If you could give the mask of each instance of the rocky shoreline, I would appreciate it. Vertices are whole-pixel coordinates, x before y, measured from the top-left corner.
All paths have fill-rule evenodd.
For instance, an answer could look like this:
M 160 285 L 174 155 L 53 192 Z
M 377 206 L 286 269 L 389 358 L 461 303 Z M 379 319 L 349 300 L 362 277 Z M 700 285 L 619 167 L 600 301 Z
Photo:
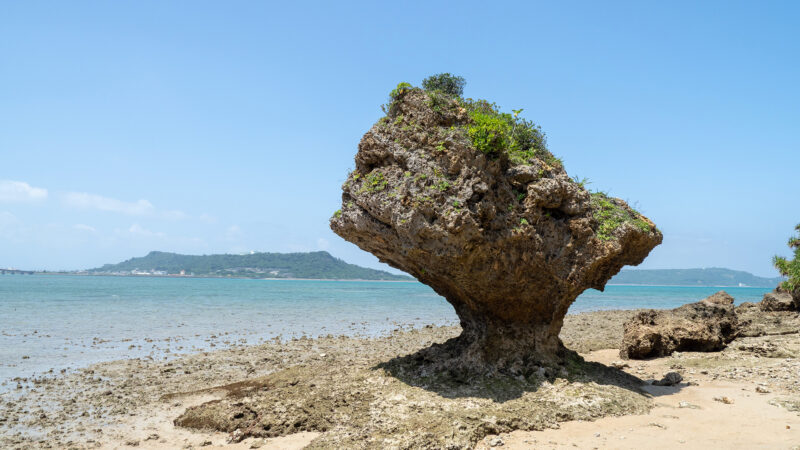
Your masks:
M 617 362 L 623 326 L 637 311 L 602 311 L 567 316 L 561 337 L 566 347 L 579 352 L 560 373 L 461 382 L 451 379 L 418 379 L 404 376 L 404 364 L 421 349 L 459 334 L 459 327 L 426 327 L 372 339 L 340 337 L 301 339 L 194 354 L 167 361 L 126 360 L 97 364 L 73 373 L 21 380 L 18 386 L 0 397 L 0 448 L 210 448 L 395 447 L 472 448 L 505 442 L 509 448 L 529 446 L 536 433 L 552 433 L 568 421 L 605 421 L 608 416 L 642 417 L 659 409 L 669 394 L 654 395 L 647 379 L 659 379 L 668 371 L 680 372 L 685 381 L 673 392 L 703 392 L 704 387 L 726 382 L 757 397 L 770 412 L 781 412 L 784 448 L 790 448 L 800 429 L 800 319 L 795 312 L 764 312 L 749 304 L 736 309 L 746 326 L 743 334 L 719 353 L 679 353 L 647 361 Z M 674 417 L 688 412 L 675 403 Z

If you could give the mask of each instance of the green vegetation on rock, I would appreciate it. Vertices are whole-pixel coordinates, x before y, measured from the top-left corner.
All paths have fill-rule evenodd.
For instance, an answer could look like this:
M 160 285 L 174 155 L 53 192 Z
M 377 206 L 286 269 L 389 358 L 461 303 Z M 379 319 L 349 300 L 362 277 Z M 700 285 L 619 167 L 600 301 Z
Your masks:
M 366 176 L 365 182 L 362 189 L 369 192 L 377 192 L 381 191 L 385 189 L 388 183 L 384 176 L 382 172 L 378 171 L 374 171 Z
M 514 110 L 513 114 L 501 112 L 496 104 L 481 100 L 466 99 L 462 103 L 469 113 L 472 123 L 468 125 L 467 132 L 475 148 L 487 154 L 495 156 L 506 153 L 510 161 L 515 164 L 527 164 L 535 157 L 541 159 L 551 166 L 560 167 L 562 162 L 547 150 L 547 141 L 541 127 L 530 121 L 520 117 L 521 109 Z
M 773 257 L 773 263 L 782 275 L 788 277 L 788 279 L 782 283 L 782 287 L 789 291 L 793 291 L 800 290 L 800 236 L 790 238 L 787 245 L 794 250 L 794 259 L 789 259 L 778 256 Z M 800 234 L 800 223 L 795 228 Z
M 395 89 L 391 91 L 390 96 L 391 100 L 393 101 L 397 99 L 405 90 L 413 88 L 413 87 L 410 83 L 404 82 L 400 82 Z
M 550 153 L 546 146 L 546 138 L 540 126 L 519 116 L 522 110 L 515 110 L 511 113 L 502 113 L 496 104 L 483 100 L 463 99 L 460 104 L 469 112 L 471 122 L 467 127 L 467 133 L 476 149 L 488 155 L 495 156 L 505 153 L 513 164 L 527 164 L 535 157 L 540 159 L 552 166 L 561 167 L 561 161 Z
M 451 108 L 465 108 L 469 115 L 470 123 L 456 128 L 464 129 L 476 150 L 494 158 L 505 154 L 513 164 L 529 164 L 533 158 L 538 158 L 550 166 L 560 168 L 562 164 L 561 160 L 553 156 L 547 148 L 545 135 L 540 126 L 519 116 L 523 109 L 514 110 L 510 113 L 501 112 L 497 105 L 487 101 L 461 97 L 466 82 L 463 77 L 453 75 L 449 73 L 441 73 L 426 78 L 422 83 L 423 89 L 427 92 L 429 100 L 428 104 L 434 111 L 440 113 Z M 390 94 L 391 103 L 383 108 L 388 114 L 394 103 L 406 92 L 415 88 L 408 83 L 402 82 Z M 447 150 L 443 144 L 436 148 L 441 151 Z M 402 116 L 398 116 L 396 124 L 402 121 Z
M 446 153 L 454 142 L 464 139 L 477 151 L 483 153 L 493 160 L 504 159 L 510 166 L 532 166 L 539 179 L 564 170 L 563 162 L 547 149 L 546 136 L 539 125 L 521 117 L 522 109 L 515 109 L 510 113 L 502 112 L 497 104 L 482 99 L 462 98 L 466 82 L 463 78 L 449 73 L 440 73 L 423 80 L 421 89 L 408 83 L 400 83 L 390 94 L 391 102 L 388 108 L 384 107 L 387 117 L 382 118 L 380 123 L 390 124 L 393 120 L 394 125 L 404 132 L 418 131 L 418 124 L 397 109 L 407 96 L 413 97 L 419 93 L 427 94 L 427 105 L 441 118 L 447 117 L 448 128 L 442 127 L 435 133 L 429 133 L 436 138 L 434 148 L 437 153 Z M 613 240 L 618 229 L 627 223 L 644 232 L 650 232 L 655 226 L 624 202 L 612 198 L 601 192 L 591 193 L 591 206 L 592 214 L 597 223 L 595 231 L 597 238 L 603 241 Z M 384 187 L 380 172 L 360 187 L 361 193 L 382 191 Z M 449 191 L 452 183 L 446 180 L 441 180 L 428 187 L 442 192 Z M 589 179 L 576 177 L 572 181 L 584 192 Z M 518 202 L 524 201 L 525 193 L 518 193 Z M 513 203 L 508 205 L 508 212 L 516 211 Z M 549 210 L 544 216 L 551 217 Z M 453 117 L 459 118 L 453 124 Z M 417 181 L 425 176 L 420 174 Z
M 421 86 L 427 91 L 438 91 L 451 96 L 458 97 L 462 96 L 464 87 L 466 83 L 465 79 L 462 77 L 453 75 L 449 73 L 442 73 L 430 76 L 424 79 Z
M 596 192 L 591 194 L 591 203 L 594 214 L 594 218 L 598 221 L 598 227 L 596 231 L 598 239 L 606 241 L 612 239 L 615 231 L 625 223 L 629 223 L 634 226 L 645 232 L 651 231 L 651 224 L 647 221 L 637 212 L 626 205 L 621 205 L 605 194 L 601 192 Z

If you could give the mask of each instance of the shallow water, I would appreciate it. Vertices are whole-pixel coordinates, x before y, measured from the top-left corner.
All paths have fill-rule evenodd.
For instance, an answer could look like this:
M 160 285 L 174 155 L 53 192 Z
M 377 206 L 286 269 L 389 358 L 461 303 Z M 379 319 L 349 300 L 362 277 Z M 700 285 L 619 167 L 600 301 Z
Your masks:
M 175 354 L 262 342 L 269 339 L 334 334 L 374 336 L 388 333 L 397 328 L 457 324 L 456 317 L 451 306 L 428 287 L 420 283 L 392 282 L 175 278 L 32 275 L 0 275 L 0 389 L 12 387 L 12 378 L 47 375 L 49 371 L 81 367 L 97 362 L 125 358 L 168 358 Z M 572 313 L 602 309 L 671 308 L 706 297 L 721 288 L 699 287 L 608 286 L 603 293 L 593 290 L 584 292 L 570 309 Z M 768 288 L 724 288 L 738 301 L 758 301 Z

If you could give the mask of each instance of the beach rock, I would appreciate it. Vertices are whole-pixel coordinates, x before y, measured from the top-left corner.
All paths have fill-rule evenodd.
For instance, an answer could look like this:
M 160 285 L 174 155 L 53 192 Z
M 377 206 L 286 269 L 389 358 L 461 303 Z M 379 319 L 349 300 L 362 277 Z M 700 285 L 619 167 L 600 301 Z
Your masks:
M 673 386 L 679 383 L 683 380 L 682 376 L 676 372 L 669 372 L 660 380 L 653 382 L 653 385 L 660 386 Z
M 629 364 L 623 361 L 615 361 L 610 364 L 613 368 L 619 369 L 630 368 Z
M 737 336 L 739 326 L 733 303 L 734 299 L 723 290 L 707 298 L 695 303 L 687 304 L 672 310 L 648 310 L 639 313 L 625 324 L 620 356 L 625 359 L 640 359 L 652 357 L 667 356 L 677 351 L 717 351 L 722 349 Z
M 638 265 L 663 238 L 653 223 L 621 200 L 591 193 L 568 176 L 560 162 L 544 149 L 514 163 L 506 152 L 488 156 L 475 148 L 466 130 L 472 120 L 462 100 L 439 97 L 417 88 L 400 91 L 388 109 L 388 115 L 377 122 L 360 140 L 354 170 L 343 185 L 342 208 L 330 219 L 333 232 L 378 257 L 383 262 L 408 273 L 434 289 L 455 307 L 463 332 L 458 338 L 420 352 L 417 359 L 432 370 L 526 373 L 563 362 L 566 351 L 558 336 L 567 310 L 580 293 L 589 288 L 603 290 L 605 283 L 625 265 Z
M 767 312 L 778 311 L 796 311 L 800 310 L 800 297 L 796 297 L 791 293 L 777 287 L 774 291 L 764 294 L 762 301 L 758 304 L 760 309 Z
M 492 447 L 504 446 L 504 441 L 499 437 L 493 437 L 489 442 L 489 446 Z

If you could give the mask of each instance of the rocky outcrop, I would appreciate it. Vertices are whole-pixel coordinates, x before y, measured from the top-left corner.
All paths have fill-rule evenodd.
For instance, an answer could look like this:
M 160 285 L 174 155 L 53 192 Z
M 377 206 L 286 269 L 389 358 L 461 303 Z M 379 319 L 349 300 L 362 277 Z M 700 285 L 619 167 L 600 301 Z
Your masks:
M 764 295 L 762 301 L 758 304 L 760 309 L 767 312 L 778 311 L 800 311 L 800 297 L 780 288 L 776 288 L 775 290 Z
M 734 299 L 723 290 L 696 303 L 687 304 L 672 310 L 651 310 L 640 312 L 624 325 L 624 333 L 620 356 L 627 359 L 640 359 L 652 357 L 667 356 L 676 351 L 717 351 L 722 349 L 737 336 L 739 325 L 733 304 Z
M 330 221 L 334 232 L 392 266 L 406 271 L 447 299 L 456 309 L 463 331 L 461 336 L 419 355 L 431 369 L 528 372 L 563 361 L 564 348 L 558 337 L 568 307 L 586 288 L 604 289 L 605 283 L 625 265 L 638 265 L 663 238 L 653 223 L 618 199 L 591 193 L 567 176 L 562 164 L 543 148 L 519 151 L 484 152 L 478 150 L 472 138 L 483 130 L 476 128 L 468 105 L 457 99 L 409 88 L 398 93 L 387 114 L 362 137 L 355 160 L 356 166 L 343 186 L 342 207 Z M 502 141 L 494 133 L 482 137 Z

